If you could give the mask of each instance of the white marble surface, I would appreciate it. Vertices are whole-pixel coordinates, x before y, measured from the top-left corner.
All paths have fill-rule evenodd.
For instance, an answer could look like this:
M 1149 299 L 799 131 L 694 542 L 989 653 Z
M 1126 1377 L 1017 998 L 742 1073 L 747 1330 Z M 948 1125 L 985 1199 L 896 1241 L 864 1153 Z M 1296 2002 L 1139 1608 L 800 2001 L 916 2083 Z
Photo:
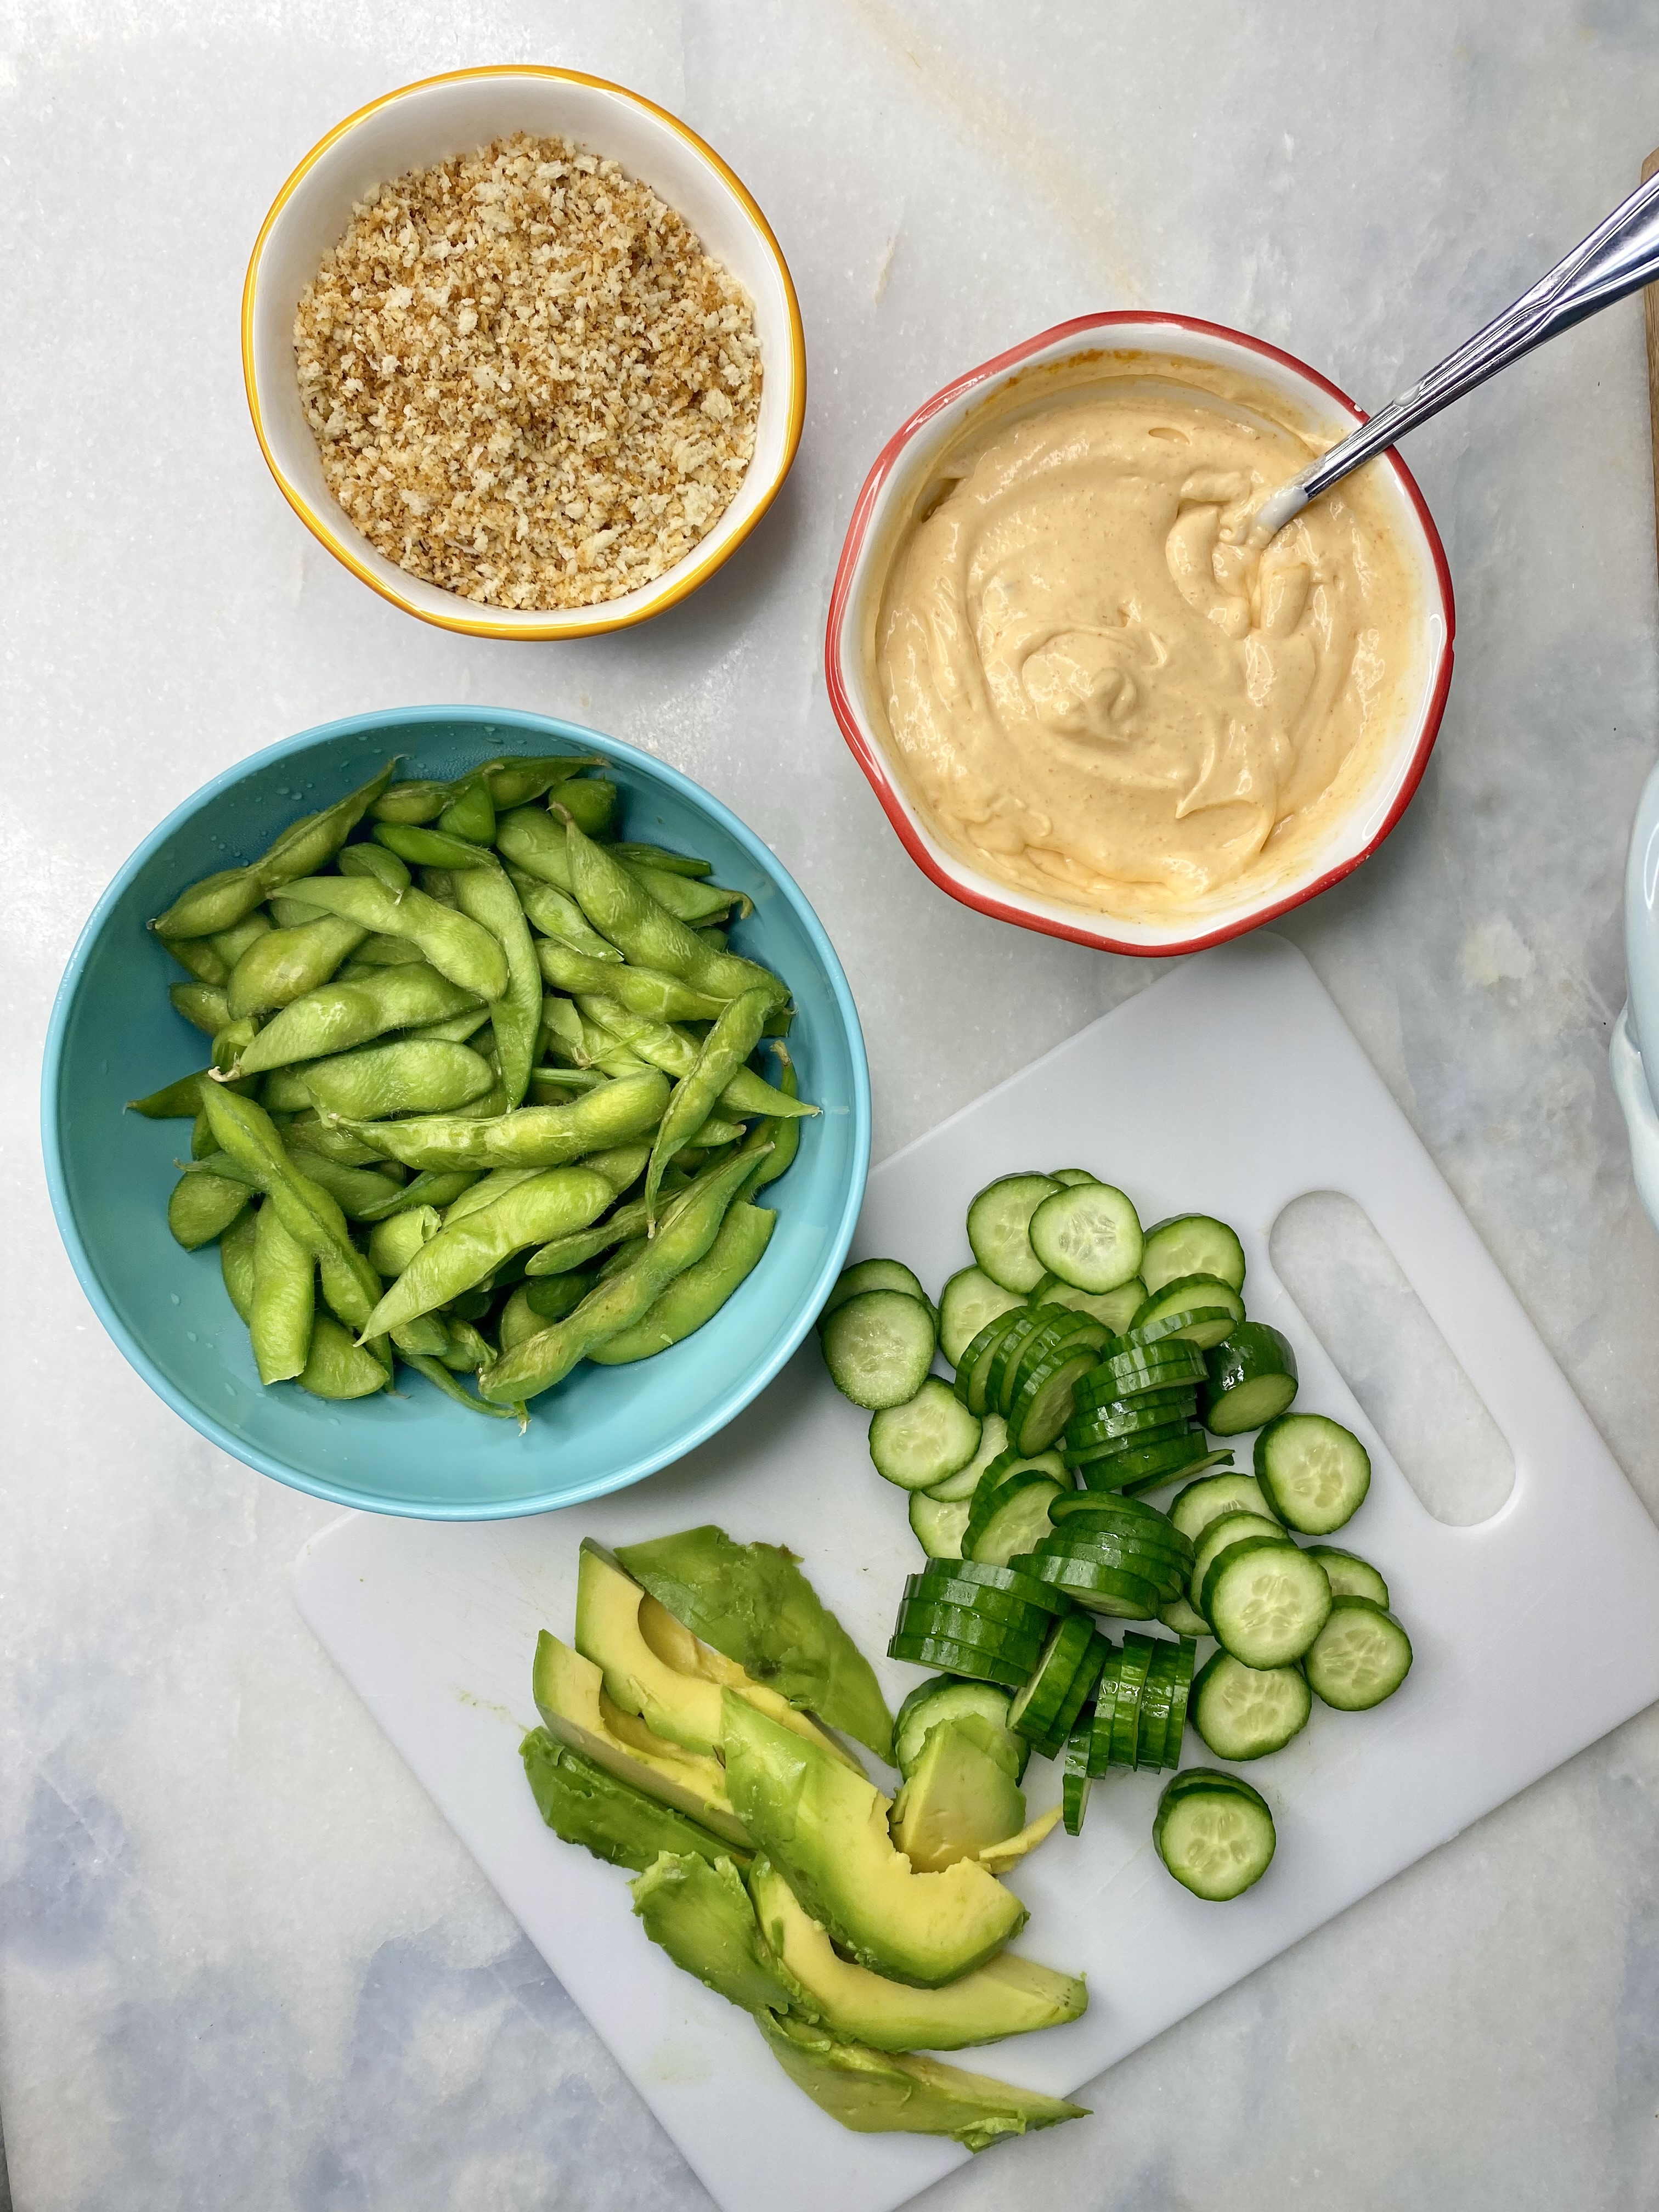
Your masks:
M 955 370 L 1066 314 L 1103 306 L 1172 306 L 1264 332 L 1374 404 L 1508 298 L 1626 189 L 1659 130 L 1659 61 L 1638 0 L 1408 0 L 1386 9 L 920 0 L 564 5 L 526 0 L 5 0 L 0 6 L 0 278 L 9 558 L 0 616 L 7 801 L 0 815 L 4 1006 L 4 1533 L 0 1566 L 0 2109 L 20 2207 L 401 2212 L 453 2205 L 682 2212 L 702 2194 L 291 1612 L 287 1565 L 325 1511 L 210 1450 L 146 1392 L 88 1312 L 53 1234 L 33 1135 L 39 1036 L 80 921 L 132 842 L 174 801 L 243 752 L 350 708 L 465 697 L 568 712 L 663 753 L 738 806 L 796 872 L 843 955 L 866 1021 L 884 1152 L 1146 981 L 1146 969 L 984 922 L 942 899 L 905 861 L 832 726 L 818 671 L 822 611 L 847 510 L 871 454 L 904 412 Z M 241 403 L 235 314 L 245 255 L 273 190 L 322 130 L 378 90 L 439 69 L 501 58 L 558 62 L 623 80 L 684 114 L 730 158 L 771 215 L 801 289 L 813 380 L 800 462 L 771 517 L 719 580 L 643 633 L 554 648 L 441 636 L 383 607 L 311 545 L 267 480 Z M 1416 438 L 1410 455 L 1446 538 L 1460 600 L 1459 676 L 1425 785 L 1384 854 L 1290 925 L 1442 1166 L 1645 1499 L 1659 1507 L 1654 1367 L 1659 1248 L 1636 1207 L 1604 1051 L 1622 993 L 1617 902 L 1625 834 L 1659 704 L 1651 495 L 1638 313 L 1627 305 L 1539 356 Z M 1659 1718 L 1645 1716 L 1099 2083 L 1096 2121 L 994 2154 L 935 2192 L 963 2212 L 1042 2191 L 1102 2212 L 1645 2207 L 1659 2197 Z M 1594 1592 L 1540 1632 L 1594 1634 Z

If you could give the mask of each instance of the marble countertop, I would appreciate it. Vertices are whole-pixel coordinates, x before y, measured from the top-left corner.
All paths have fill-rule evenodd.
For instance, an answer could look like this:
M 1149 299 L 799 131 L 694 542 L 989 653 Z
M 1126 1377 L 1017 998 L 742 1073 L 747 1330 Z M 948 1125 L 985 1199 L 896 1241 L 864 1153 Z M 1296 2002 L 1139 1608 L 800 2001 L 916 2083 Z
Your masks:
M 106 880 L 150 823 L 207 777 L 268 741 L 356 708 L 465 699 L 568 714 L 663 755 L 732 804 L 777 849 L 817 906 L 848 969 L 871 1046 L 879 1157 L 1146 982 L 1153 969 L 1000 927 L 945 901 L 907 862 L 834 728 L 819 671 L 822 614 L 848 509 L 872 454 L 908 409 L 957 370 L 1064 316 L 1103 307 L 1172 307 L 1265 334 L 1375 405 L 1519 290 L 1631 185 L 1659 127 L 1659 63 L 1638 0 L 1405 0 L 1386 10 L 952 0 L 613 0 L 605 9 L 524 0 L 12 0 L 0 14 L 4 419 L 10 558 L 0 625 L 3 994 L 4 1537 L 0 1553 L 0 2110 L 19 2207 L 399 2212 L 457 2206 L 682 2212 L 708 2200 L 291 1609 L 289 1562 L 331 1512 L 216 1454 L 148 1393 L 91 1316 L 54 1234 L 34 1134 L 40 1038 L 73 938 Z M 469 641 L 416 625 L 372 597 L 311 543 L 270 485 L 246 419 L 237 349 L 240 279 L 260 216 L 296 157 L 343 114 L 390 86 L 446 68 L 507 58 L 557 63 L 624 81 L 684 116 L 728 157 L 771 216 L 800 288 L 812 380 L 800 459 L 767 522 L 713 584 L 641 632 L 554 647 Z M 1458 671 L 1438 747 L 1415 803 L 1379 857 L 1289 922 L 1647 1503 L 1659 1510 L 1659 1246 L 1637 1206 L 1605 1051 L 1623 993 L 1618 900 L 1625 837 L 1659 709 L 1653 509 L 1639 312 L 1628 302 L 1515 369 L 1414 438 L 1408 455 L 1445 537 L 1459 598 Z M 1648 1713 L 1116 2069 L 1089 2097 L 1099 2117 L 977 2161 L 927 2201 L 988 2210 L 1017 2188 L 1106 2212 L 1632 2209 L 1659 2199 L 1659 1715 Z M 1593 1591 L 1562 1619 L 1594 1635 Z

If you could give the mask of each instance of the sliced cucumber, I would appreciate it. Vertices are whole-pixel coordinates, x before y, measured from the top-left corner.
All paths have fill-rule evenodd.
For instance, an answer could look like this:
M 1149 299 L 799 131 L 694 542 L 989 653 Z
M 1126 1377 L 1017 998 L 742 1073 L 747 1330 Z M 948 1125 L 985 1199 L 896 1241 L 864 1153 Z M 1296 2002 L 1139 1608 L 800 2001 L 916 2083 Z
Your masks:
M 994 1589 L 1055 1615 L 1063 1614 L 1069 1609 L 1066 1600 L 1033 1576 L 1015 1568 L 964 1560 L 957 1564 L 931 1563 L 915 1579 L 930 1586 L 943 1582 L 969 1583 Z
M 1038 1205 L 1060 1188 L 1045 1175 L 1024 1173 L 1001 1177 L 980 1192 L 971 1202 L 967 1215 L 967 1234 L 978 1266 L 986 1276 L 1007 1291 L 1024 1295 L 1034 1290 L 1046 1271 L 1030 1243 L 1029 1223 Z
M 1149 1346 L 1129 1346 L 1109 1353 L 1097 1368 L 1101 1389 L 1117 1398 L 1138 1395 L 1188 1382 L 1203 1384 L 1209 1379 L 1205 1354 L 1181 1338 L 1170 1338 Z M 1218 1357 L 1224 1346 L 1209 1357 Z
M 1072 1186 L 1095 1182 L 1100 1180 L 1089 1171 L 1075 1168 L 1066 1168 L 1048 1171 L 1048 1180 L 1065 1186 Z
M 1006 1419 L 1011 1408 L 1012 1379 L 1025 1346 L 1048 1326 L 1050 1317 L 1045 1310 L 1029 1307 L 1016 1315 L 1008 1327 L 999 1334 L 990 1353 L 982 1389 L 984 1408 L 1000 1413 Z M 976 1364 L 971 1389 L 979 1391 L 979 1369 Z
M 911 1492 L 908 1509 L 910 1525 L 924 1552 L 933 1559 L 957 1560 L 961 1556 L 961 1545 L 971 1508 L 971 1498 L 938 1500 L 924 1492 Z
M 894 1764 L 907 1778 L 920 1756 L 927 1732 L 942 1722 L 972 1717 L 984 1721 L 990 1728 L 1008 1733 L 1012 1745 L 1020 1745 L 1009 1726 L 1010 1698 L 992 1685 L 966 1682 L 942 1675 L 910 1691 L 900 1706 L 894 1724 L 893 1743 Z
M 985 1466 L 978 1487 L 988 1495 L 1012 1476 L 1035 1471 L 1069 1490 L 1070 1478 L 1060 1455 L 1053 1450 L 1027 1456 L 1023 1455 L 1008 1447 Z
M 904 1490 L 933 1490 L 973 1462 L 981 1444 L 982 1423 L 960 1404 L 948 1383 L 931 1376 L 905 1404 L 884 1408 L 873 1414 L 869 1431 L 869 1453 L 879 1475 Z
M 1254 1453 L 1255 1474 L 1272 1508 L 1288 1526 L 1307 1534 L 1327 1534 L 1344 1525 L 1363 1503 L 1370 1485 L 1371 1468 L 1368 1453 L 1353 1432 L 1326 1417 L 1310 1413 L 1288 1413 L 1269 1422 L 1256 1439 Z
M 1008 1713 L 1008 1726 L 1035 1742 L 1042 1743 L 1053 1734 L 1075 1676 L 1088 1662 L 1092 1647 L 1100 1640 L 1088 1615 L 1072 1612 L 1054 1622 L 1040 1659 L 1025 1685 L 1015 1696 Z
M 1200 1406 L 1205 1426 L 1216 1435 L 1233 1435 L 1258 1428 L 1285 1411 L 1297 1393 L 1297 1370 L 1293 1348 L 1281 1333 L 1268 1325 L 1247 1322 L 1206 1355 L 1208 1372 Z
M 1111 1764 L 1133 1768 L 1139 1743 L 1143 1699 L 1151 1664 L 1158 1647 L 1155 1639 L 1132 1630 L 1124 1635 L 1119 1667 L 1110 1746 Z
M 1062 1778 L 1062 1817 L 1066 1832 L 1074 1837 L 1081 1832 L 1091 1787 L 1089 1763 L 1091 1723 L 1079 1723 L 1067 1740 L 1064 1754 Z
M 1040 1747 L 1047 1757 L 1059 1757 L 1073 1729 L 1086 1717 L 1085 1710 L 1095 1694 L 1107 1662 L 1115 1656 L 1114 1648 L 1103 1635 L 1095 1633 L 1080 1666 L 1067 1688 L 1063 1703 L 1052 1729 Z
M 901 1606 L 894 1632 L 907 1638 L 951 1642 L 998 1654 L 1018 1662 L 1027 1671 L 1036 1663 L 1042 1647 L 1043 1628 L 1028 1632 L 986 1617 L 975 1609 L 907 1599 Z
M 1364 1597 L 1386 1610 L 1389 1603 L 1388 1585 L 1377 1569 L 1350 1553 L 1323 1544 L 1306 1547 L 1310 1557 L 1318 1559 L 1327 1574 L 1334 1598 L 1354 1595 Z
M 1111 1765 L 1110 1744 L 1115 1717 L 1118 1680 L 1122 1663 L 1122 1651 L 1103 1635 L 1100 1638 L 1104 1652 L 1103 1662 L 1096 1690 L 1090 1753 L 1090 1771 L 1097 1779 L 1105 1775 Z
M 960 1402 L 976 1417 L 983 1416 L 988 1407 L 988 1391 L 996 1352 L 1003 1336 L 1014 1326 L 1024 1307 L 1016 1306 L 994 1317 L 971 1340 L 957 1363 L 953 1389 Z
M 1010 1431 L 1019 1449 L 1029 1454 L 1044 1450 L 1054 1443 L 1066 1426 L 1071 1413 L 1074 1385 L 1097 1357 L 1097 1346 L 1066 1344 L 1027 1374 L 1019 1385 L 1009 1419 Z
M 1146 1231 L 1141 1273 L 1150 1294 L 1182 1276 L 1202 1273 L 1215 1276 L 1239 1292 L 1243 1288 L 1246 1270 L 1244 1253 L 1237 1234 L 1224 1224 L 1200 1213 L 1165 1218 Z
M 1206 1901 L 1227 1901 L 1246 1891 L 1264 1875 L 1273 1856 L 1276 1839 L 1272 1814 L 1264 1800 L 1237 1777 L 1194 1768 L 1175 1778 L 1164 1792 L 1154 1822 L 1153 1840 L 1160 1857 L 1171 1875 L 1194 1895 Z
M 1328 1619 L 1333 1601 L 1323 1569 L 1285 1537 L 1248 1537 L 1222 1549 L 1210 1564 L 1200 1588 L 1198 1609 L 1204 1613 L 1222 1648 L 1250 1666 L 1264 1669 L 1284 1666 L 1307 1652 Z
M 1078 1468 L 1087 1488 L 1133 1494 L 1161 1487 L 1170 1482 L 1213 1466 L 1231 1464 L 1231 1454 L 1205 1451 L 1203 1432 L 1195 1429 L 1158 1443 L 1149 1443 L 1120 1452 L 1078 1461 Z
M 1161 1602 L 1158 1586 L 1151 1580 L 1085 1560 L 1061 1555 L 1031 1559 L 1030 1570 L 1065 1594 L 1078 1606 L 1115 1618 L 1150 1620 L 1155 1618 Z
M 1073 1566 L 1104 1569 L 1137 1577 L 1154 1588 L 1158 1601 L 1154 1612 L 1179 1595 L 1185 1581 L 1182 1564 L 1168 1553 L 1112 1534 L 1069 1534 L 1042 1538 L 1034 1548 L 1033 1556 L 1042 1559 L 1062 1559 Z
M 1062 1188 L 1044 1197 L 1030 1217 L 1027 1232 L 1030 1247 L 1043 1268 L 1080 1290 L 1098 1295 L 1116 1288 L 1139 1273 L 1143 1241 L 1139 1217 L 1126 1194 L 1108 1184 L 1091 1182 Z
M 1166 1728 L 1161 1762 L 1165 1768 L 1178 1766 L 1183 1744 L 1197 1648 L 1192 1636 L 1183 1632 L 1181 1636 L 1175 1657 L 1167 1661 L 1173 1679 L 1170 1715 Z
M 1309 1684 L 1324 1703 L 1341 1711 L 1364 1711 L 1384 1700 L 1401 1685 L 1413 1661 L 1411 1643 L 1402 1626 L 1386 1608 L 1362 1595 L 1345 1595 L 1333 1599 L 1329 1617 L 1308 1650 L 1304 1662 Z
M 1198 1675 L 1192 1692 L 1192 1722 L 1208 1748 L 1220 1758 L 1243 1762 L 1280 1749 L 1306 1726 L 1311 1710 L 1311 1692 L 1301 1668 L 1291 1665 L 1266 1670 L 1251 1668 L 1223 1650 L 1216 1651 Z
M 1249 1536 L 1284 1537 L 1285 1533 L 1275 1518 L 1268 1514 L 1253 1515 L 1243 1504 L 1228 1508 L 1205 1528 L 1194 1544 L 1194 1565 L 1188 1593 L 1192 1605 L 1202 1615 L 1201 1594 L 1203 1579 L 1211 1564 L 1223 1549 Z
M 1029 1553 L 1049 1530 L 1048 1504 L 1064 1492 L 1062 1486 L 1042 1476 L 1028 1480 L 1018 1476 L 998 1490 L 996 1504 L 981 1528 L 965 1540 L 969 1556 L 978 1563 L 1005 1565 L 1016 1557 Z
M 1062 1352 L 1076 1350 L 1089 1353 L 1088 1372 L 1097 1361 L 1110 1334 L 1091 1317 L 1065 1310 L 1036 1308 L 1041 1326 L 1026 1338 L 1002 1370 L 998 1410 L 1012 1420 L 1015 1404 L 1030 1376 L 1041 1366 L 1048 1364 Z
M 980 1445 L 972 1459 L 965 1466 L 939 1485 L 933 1486 L 930 1494 L 945 1503 L 971 1498 L 986 1468 L 1006 1450 L 1007 1443 L 1007 1425 L 998 1413 L 987 1413 L 981 1423 Z
M 888 1646 L 889 1657 L 943 1671 L 964 1679 L 997 1684 L 1012 1692 L 1023 1685 L 1030 1667 L 1011 1662 L 1000 1656 L 947 1640 L 894 1635 Z
M 921 1281 L 908 1267 L 896 1261 L 878 1258 L 855 1263 L 842 1271 L 818 1316 L 817 1325 L 820 1332 L 830 1316 L 849 1298 L 866 1291 L 885 1289 L 900 1291 L 931 1305 Z
M 831 1315 L 822 1333 L 823 1356 L 836 1386 L 854 1403 L 872 1411 L 902 1405 L 916 1395 L 932 1364 L 935 1346 L 933 1310 L 925 1302 L 902 1291 L 884 1289 L 863 1291 L 848 1299 Z
M 1207 1621 L 1193 1608 L 1184 1595 L 1162 1607 L 1158 1617 L 1162 1624 L 1180 1637 L 1192 1638 L 1209 1636 L 1211 1632 Z
M 977 1613 L 986 1620 L 1001 1624 L 1041 1643 L 1046 1637 L 1055 1616 L 1047 1606 L 1032 1601 L 982 1582 L 926 1570 L 906 1578 L 903 1599 L 905 1604 L 946 1606 Z
M 1192 1482 L 1180 1492 L 1169 1510 L 1172 1523 L 1195 1542 L 1214 1520 L 1229 1510 L 1251 1511 L 1271 1522 L 1276 1519 L 1254 1476 L 1234 1473 L 1208 1476 Z
M 1164 1540 L 1170 1548 L 1191 1555 L 1191 1540 L 1175 1527 L 1169 1516 L 1156 1508 L 1113 1492 L 1093 1493 L 1083 1491 L 1057 1502 L 1052 1517 L 1057 1529 L 1073 1521 L 1115 1525 Z
M 963 1352 L 980 1330 L 1000 1314 L 1024 1304 L 1024 1296 L 1004 1289 L 974 1266 L 954 1273 L 943 1287 L 939 1309 L 939 1346 L 953 1368 L 960 1364 Z
M 1177 1335 L 1205 1350 L 1221 1341 L 1246 1318 L 1243 1301 L 1237 1291 L 1217 1277 L 1197 1275 L 1176 1279 L 1146 1299 L 1133 1318 L 1127 1332 L 1132 1338 L 1148 1342 L 1157 1340 L 1151 1332 Z
M 1095 1295 L 1060 1281 L 1058 1277 L 1046 1276 L 1031 1295 L 1033 1302 L 1058 1305 L 1089 1314 L 1115 1334 L 1127 1328 L 1146 1296 L 1144 1283 L 1137 1277 L 1109 1291 Z
M 1164 1741 L 1169 1724 L 1174 1684 L 1167 1657 L 1176 1648 L 1160 1641 L 1154 1648 L 1142 1694 L 1136 1746 L 1135 1765 L 1138 1771 L 1158 1771 L 1164 1763 Z
M 1066 1425 L 1065 1439 L 1067 1449 L 1079 1453 L 1091 1453 L 1099 1449 L 1126 1449 L 1167 1433 L 1177 1433 L 1194 1425 L 1194 1408 L 1179 1400 L 1160 1400 L 1149 1405 L 1133 1400 L 1077 1413 Z

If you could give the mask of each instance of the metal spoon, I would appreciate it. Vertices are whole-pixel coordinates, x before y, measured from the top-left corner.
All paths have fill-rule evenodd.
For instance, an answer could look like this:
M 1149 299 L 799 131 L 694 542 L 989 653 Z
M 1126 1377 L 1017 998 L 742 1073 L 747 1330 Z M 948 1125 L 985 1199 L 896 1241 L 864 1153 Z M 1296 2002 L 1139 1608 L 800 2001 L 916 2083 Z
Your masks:
M 1266 500 L 1255 517 L 1250 538 L 1260 546 L 1333 484 L 1523 354 L 1659 277 L 1659 173 L 1640 185 L 1597 227 L 1514 303 L 1405 392 Z

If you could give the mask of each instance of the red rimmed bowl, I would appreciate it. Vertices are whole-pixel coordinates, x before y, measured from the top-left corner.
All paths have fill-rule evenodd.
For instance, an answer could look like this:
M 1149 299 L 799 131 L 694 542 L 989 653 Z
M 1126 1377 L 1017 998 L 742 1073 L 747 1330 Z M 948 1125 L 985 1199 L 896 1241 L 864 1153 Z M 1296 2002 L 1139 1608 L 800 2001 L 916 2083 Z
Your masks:
M 824 659 L 830 703 L 844 737 L 910 857 L 945 892 L 1002 921 L 1119 953 L 1164 957 L 1195 951 L 1273 920 L 1339 881 L 1376 850 L 1400 818 L 1419 782 L 1437 733 L 1452 673 L 1455 617 L 1451 581 L 1439 535 L 1409 469 L 1392 451 L 1371 465 L 1391 533 L 1413 577 L 1418 610 L 1406 702 L 1366 783 L 1297 863 L 1272 881 L 1154 918 L 1100 913 L 1014 887 L 988 874 L 950 846 L 927 819 L 897 764 L 875 678 L 872 641 L 887 571 L 915 496 L 969 419 L 1022 379 L 1109 355 L 1184 358 L 1242 374 L 1268 390 L 1298 430 L 1326 445 L 1367 419 L 1337 386 L 1292 356 L 1249 335 L 1182 315 L 1123 312 L 1090 315 L 1054 327 L 960 376 L 924 404 L 886 444 L 866 480 L 851 518 L 831 596 Z

